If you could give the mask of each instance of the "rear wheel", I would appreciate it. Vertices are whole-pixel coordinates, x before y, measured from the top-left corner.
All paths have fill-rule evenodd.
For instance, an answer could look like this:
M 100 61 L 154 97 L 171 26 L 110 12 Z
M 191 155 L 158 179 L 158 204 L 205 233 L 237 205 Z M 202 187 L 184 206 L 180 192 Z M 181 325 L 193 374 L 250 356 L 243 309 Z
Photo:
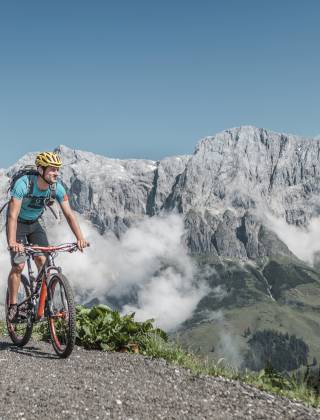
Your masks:
M 76 336 L 76 313 L 72 289 L 66 277 L 61 274 L 54 274 L 50 280 L 48 288 L 49 308 L 49 326 L 52 343 L 55 351 L 59 357 L 64 358 L 68 357 L 74 348 Z
M 11 339 L 14 344 L 18 346 L 23 346 L 27 344 L 31 337 L 32 333 L 33 326 L 32 317 L 31 311 L 27 310 L 27 317 L 23 319 L 18 318 L 13 322 L 9 322 L 7 314 L 8 314 L 9 302 L 9 293 L 7 289 L 5 305 L 6 320 L 8 332 Z M 17 302 L 18 306 L 25 300 L 30 297 L 30 292 L 29 283 L 27 279 L 24 275 L 21 275 L 21 280 L 19 288 L 17 298 Z M 28 305 L 30 301 L 26 301 L 26 305 Z

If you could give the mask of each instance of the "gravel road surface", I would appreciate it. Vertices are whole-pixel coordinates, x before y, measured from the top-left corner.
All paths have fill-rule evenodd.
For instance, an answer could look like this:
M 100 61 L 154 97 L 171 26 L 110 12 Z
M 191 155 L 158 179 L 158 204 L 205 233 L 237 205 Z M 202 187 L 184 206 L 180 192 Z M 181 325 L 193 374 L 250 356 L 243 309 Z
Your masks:
M 20 419 L 199 419 L 320 419 L 320 410 L 308 408 L 302 404 L 271 395 L 235 381 L 205 376 L 195 376 L 186 370 L 169 365 L 162 359 L 153 360 L 142 356 L 123 353 L 107 353 L 76 348 L 69 359 L 63 360 L 56 358 L 49 344 L 41 342 L 31 342 L 24 348 L 20 349 L 11 345 L 7 338 L 0 338 L 1 393 L 0 420 Z

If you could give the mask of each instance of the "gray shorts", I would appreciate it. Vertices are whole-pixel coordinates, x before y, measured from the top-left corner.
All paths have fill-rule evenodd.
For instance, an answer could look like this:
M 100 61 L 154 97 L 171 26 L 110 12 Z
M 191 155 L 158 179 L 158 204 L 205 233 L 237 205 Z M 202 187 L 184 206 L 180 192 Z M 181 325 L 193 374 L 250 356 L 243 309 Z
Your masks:
M 49 246 L 47 235 L 44 228 L 44 224 L 41 218 L 37 220 L 37 221 L 31 224 L 25 224 L 18 221 L 17 226 L 16 241 L 20 243 L 27 244 L 37 245 L 42 246 Z M 25 262 L 26 258 L 25 254 L 17 253 L 10 250 L 11 258 L 11 265 L 17 265 Z

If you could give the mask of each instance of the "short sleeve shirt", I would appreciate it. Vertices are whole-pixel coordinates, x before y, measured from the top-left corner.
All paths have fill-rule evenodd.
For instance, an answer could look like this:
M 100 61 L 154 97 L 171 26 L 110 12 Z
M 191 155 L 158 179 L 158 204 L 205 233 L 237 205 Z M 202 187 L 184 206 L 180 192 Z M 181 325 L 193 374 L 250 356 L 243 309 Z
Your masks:
M 22 201 L 21 209 L 19 214 L 19 218 L 25 220 L 36 220 L 42 213 L 44 209 L 45 205 L 45 200 L 50 197 L 50 190 L 49 186 L 46 190 L 39 190 L 37 183 L 37 175 L 25 175 L 17 180 L 11 192 L 11 196 L 17 199 Z M 69 199 L 64 188 L 60 182 L 56 182 L 56 200 L 60 203 Z M 32 176 L 33 178 L 33 190 L 31 193 L 32 196 L 27 197 L 29 190 L 29 177 L 31 181 Z

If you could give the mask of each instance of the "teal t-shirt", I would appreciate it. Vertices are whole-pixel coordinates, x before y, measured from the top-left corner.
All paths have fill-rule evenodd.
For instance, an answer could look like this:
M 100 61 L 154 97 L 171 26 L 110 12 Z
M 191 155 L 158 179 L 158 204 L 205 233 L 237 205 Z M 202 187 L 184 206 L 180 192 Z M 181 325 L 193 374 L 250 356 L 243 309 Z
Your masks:
M 43 211 L 45 204 L 45 199 L 50 197 L 50 187 L 46 190 L 39 190 L 37 183 L 37 176 L 33 175 L 29 176 L 25 175 L 18 179 L 15 184 L 11 192 L 11 196 L 17 199 L 22 201 L 21 209 L 18 218 L 25 220 L 36 220 L 40 216 Z M 59 203 L 69 200 L 64 188 L 60 182 L 56 182 L 56 198 Z M 29 178 L 33 177 L 33 186 L 32 197 L 27 197 L 29 189 Z

